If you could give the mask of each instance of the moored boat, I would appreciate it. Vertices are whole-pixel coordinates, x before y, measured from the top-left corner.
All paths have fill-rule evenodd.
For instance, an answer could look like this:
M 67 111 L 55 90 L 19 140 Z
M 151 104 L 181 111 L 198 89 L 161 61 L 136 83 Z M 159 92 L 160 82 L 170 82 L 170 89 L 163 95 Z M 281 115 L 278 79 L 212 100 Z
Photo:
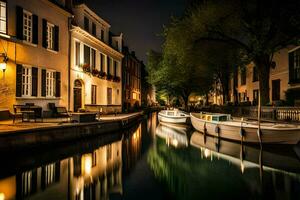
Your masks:
M 269 123 L 264 122 L 260 123 L 260 137 L 257 133 L 258 127 L 258 122 L 242 121 L 238 121 L 232 120 L 230 114 L 206 113 L 190 113 L 192 126 L 198 131 L 210 135 L 217 137 L 238 141 L 242 141 L 248 143 L 263 143 L 286 144 L 297 144 L 300 140 L 300 126 L 291 124 Z
M 177 110 L 163 110 L 158 113 L 158 118 L 160 122 L 175 123 L 182 124 L 186 124 L 190 122 L 190 115 L 182 111 L 175 109 Z

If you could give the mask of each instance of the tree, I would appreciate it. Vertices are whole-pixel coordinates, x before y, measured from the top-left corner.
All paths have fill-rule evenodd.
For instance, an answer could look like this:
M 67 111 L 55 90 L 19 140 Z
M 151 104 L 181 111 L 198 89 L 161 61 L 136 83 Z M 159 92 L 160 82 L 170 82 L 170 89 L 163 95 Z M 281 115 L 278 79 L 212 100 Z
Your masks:
M 269 80 L 270 68 L 274 53 L 280 49 L 293 44 L 297 44 L 300 34 L 300 14 L 299 10 L 300 6 L 300 1 L 296 0 L 289 0 L 285 1 L 275 0 L 250 0 L 246 1 L 240 0 L 209 0 L 201 2 L 195 9 L 190 10 L 188 14 L 182 18 L 180 24 L 184 24 L 187 29 L 185 35 L 192 39 L 188 41 L 194 44 L 209 41 L 231 44 L 240 50 L 240 57 L 254 62 L 258 68 L 260 93 L 262 106 L 270 101 L 269 94 Z

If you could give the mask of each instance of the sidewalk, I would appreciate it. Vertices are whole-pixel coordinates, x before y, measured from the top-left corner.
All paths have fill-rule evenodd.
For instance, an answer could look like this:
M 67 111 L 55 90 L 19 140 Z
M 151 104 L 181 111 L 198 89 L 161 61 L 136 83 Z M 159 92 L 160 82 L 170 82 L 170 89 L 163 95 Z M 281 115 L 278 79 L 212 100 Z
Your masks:
M 43 119 L 42 123 L 38 118 L 37 122 L 32 121 L 30 122 L 21 122 L 21 120 L 17 120 L 14 124 L 12 120 L 2 121 L 0 121 L 0 135 L 9 132 L 13 132 L 26 130 L 26 131 L 43 128 L 53 128 L 67 126 L 71 126 L 87 124 L 93 123 L 106 122 L 113 121 L 126 120 L 132 117 L 134 117 L 138 115 L 141 115 L 141 111 L 136 113 L 125 114 L 121 114 L 113 115 L 115 114 L 110 115 L 106 115 L 100 116 L 100 120 L 98 119 L 99 120 L 95 122 L 85 123 L 73 123 L 67 122 L 67 119 L 61 118 L 49 118 Z

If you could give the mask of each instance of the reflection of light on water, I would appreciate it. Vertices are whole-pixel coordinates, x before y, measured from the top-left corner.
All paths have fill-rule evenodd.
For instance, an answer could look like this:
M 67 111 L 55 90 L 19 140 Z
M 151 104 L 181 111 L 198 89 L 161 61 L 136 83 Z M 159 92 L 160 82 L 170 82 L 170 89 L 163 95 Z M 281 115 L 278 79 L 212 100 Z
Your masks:
M 175 147 L 179 146 L 178 145 L 178 140 L 177 139 L 174 139 L 173 138 L 172 143 L 174 146 Z
M 84 158 L 84 170 L 85 174 L 89 174 L 91 173 L 92 165 L 92 156 L 90 155 L 85 155 Z
M 241 169 L 242 175 L 244 172 L 245 167 L 243 161 L 241 161 Z
M 207 159 L 209 157 L 211 153 L 209 149 L 205 149 L 204 151 L 204 155 Z
M 0 193 L 0 200 L 5 200 L 5 196 L 4 193 Z

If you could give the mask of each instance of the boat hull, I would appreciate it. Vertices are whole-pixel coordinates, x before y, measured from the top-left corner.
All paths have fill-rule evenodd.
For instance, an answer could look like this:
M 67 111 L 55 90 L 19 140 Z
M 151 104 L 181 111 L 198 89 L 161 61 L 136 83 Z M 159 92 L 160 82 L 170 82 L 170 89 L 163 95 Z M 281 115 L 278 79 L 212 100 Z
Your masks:
M 181 117 L 169 117 L 164 115 L 158 114 L 158 120 L 161 122 L 169 123 L 182 124 L 188 124 L 189 122 L 190 117 L 185 116 Z
M 257 128 L 253 127 L 243 127 L 233 126 L 226 124 L 219 123 L 213 122 L 209 122 L 205 120 L 200 119 L 191 114 L 191 122 L 194 128 L 198 131 L 213 136 L 231 140 L 238 141 L 242 141 L 248 143 L 260 143 L 260 141 L 257 132 Z M 288 144 L 297 144 L 300 140 L 300 133 L 299 129 L 285 130 L 279 130 L 281 129 L 276 130 L 272 129 L 272 130 L 261 128 L 261 143 Z M 241 127 L 243 131 L 242 130 L 243 134 L 241 134 Z

